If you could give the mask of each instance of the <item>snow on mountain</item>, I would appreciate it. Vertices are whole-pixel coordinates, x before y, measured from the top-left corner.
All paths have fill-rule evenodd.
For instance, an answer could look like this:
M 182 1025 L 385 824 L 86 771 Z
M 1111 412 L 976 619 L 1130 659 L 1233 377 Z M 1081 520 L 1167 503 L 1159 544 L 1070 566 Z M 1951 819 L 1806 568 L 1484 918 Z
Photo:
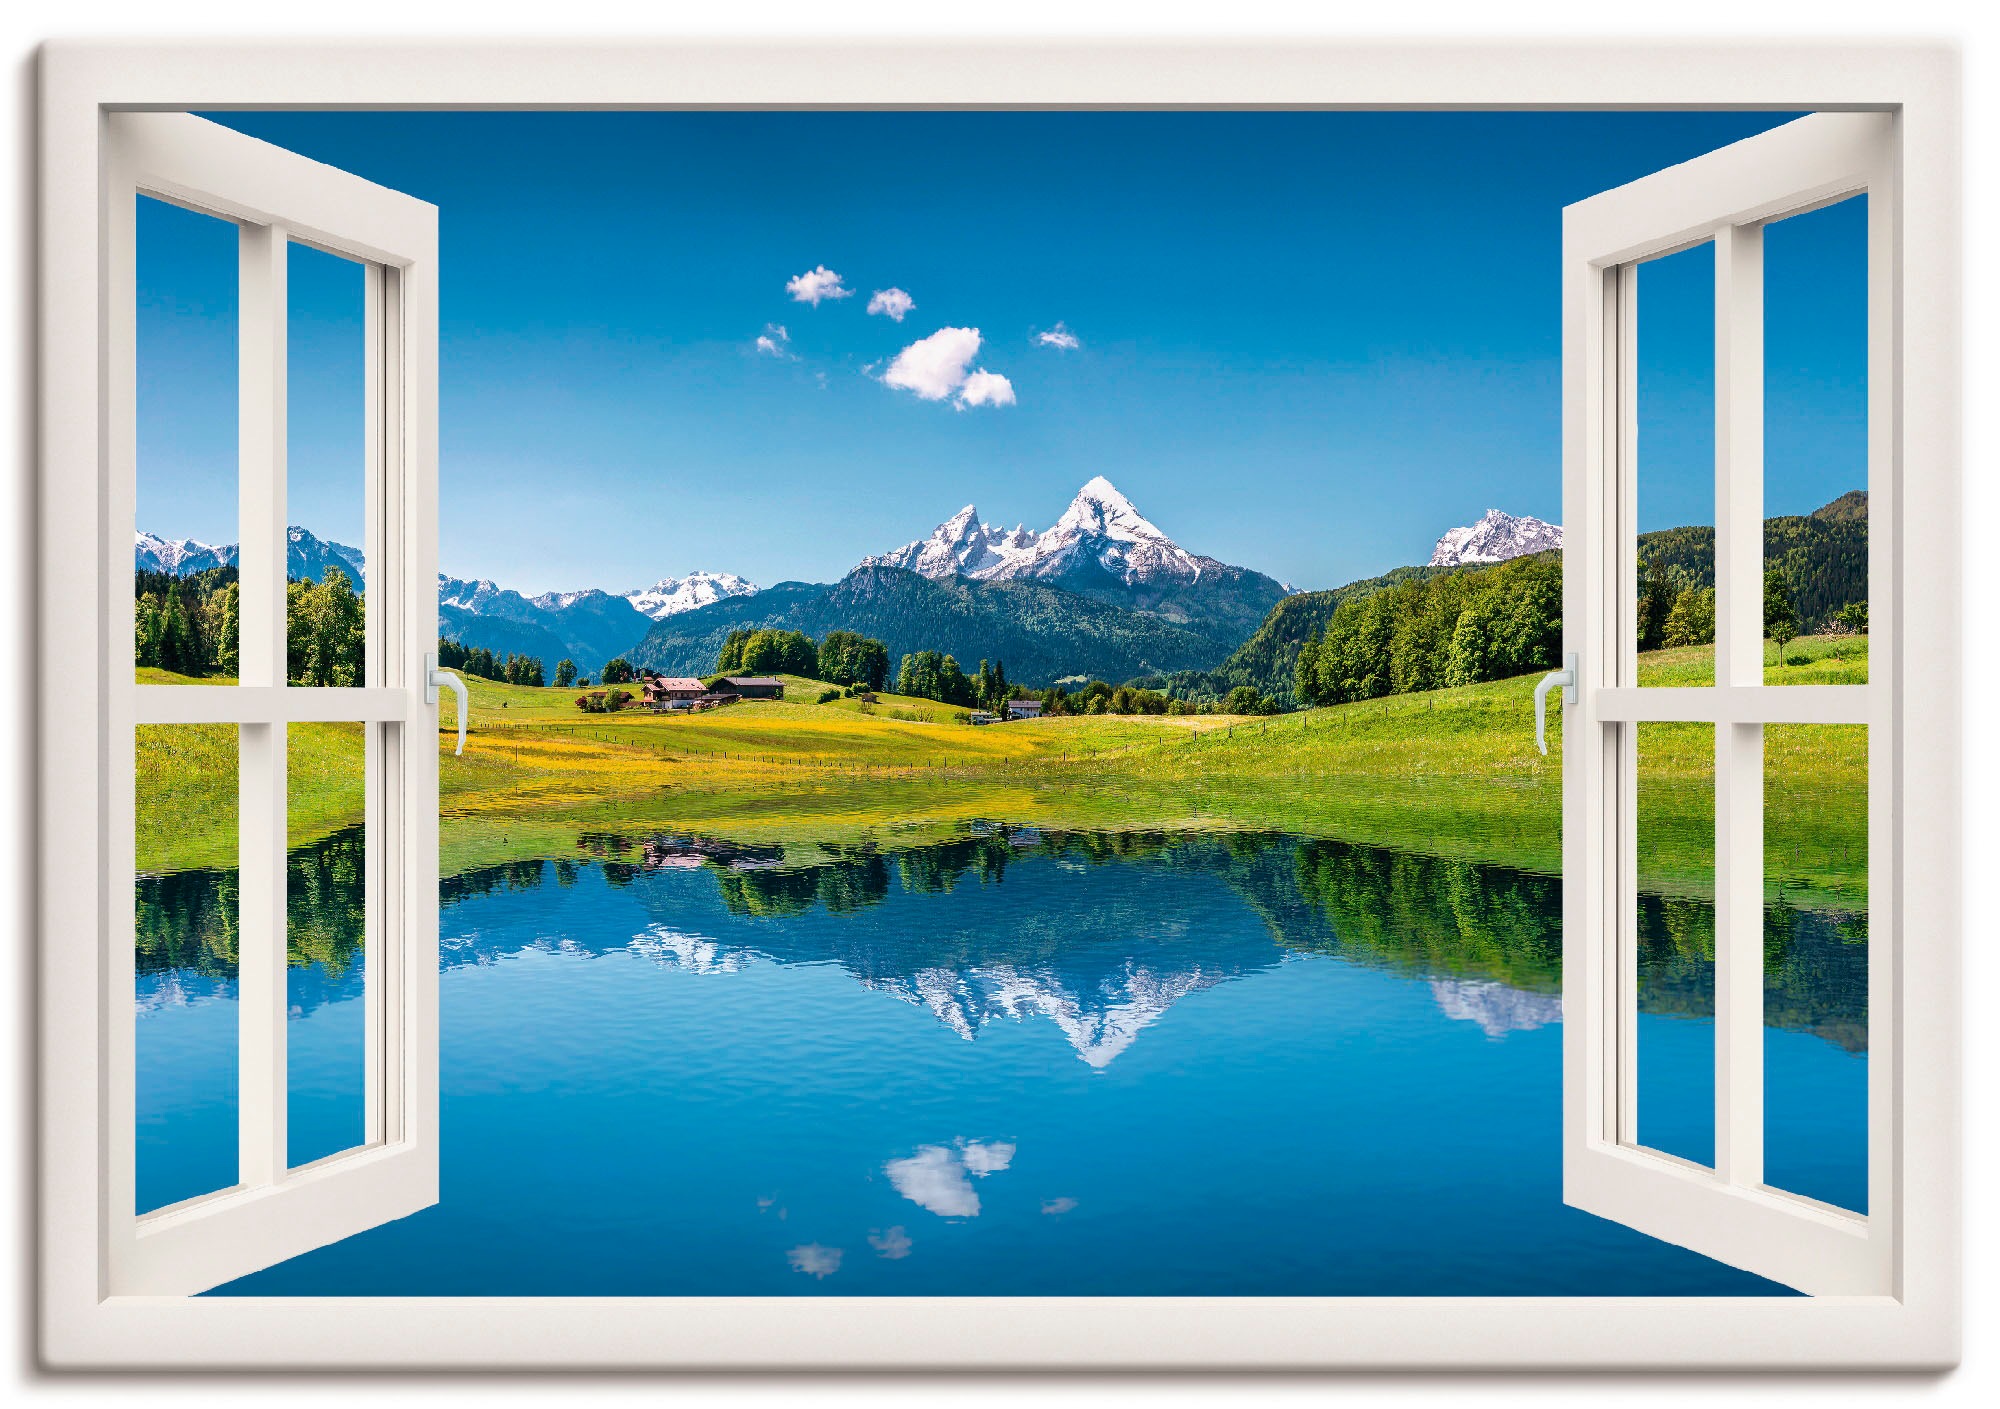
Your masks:
M 1086 1064 L 1105 1068 L 1179 999 L 1222 982 L 1235 975 L 1199 966 L 1160 969 L 1129 959 L 1118 972 L 1103 977 L 1083 992 L 1075 991 L 1060 975 L 1008 963 L 922 969 L 906 977 L 860 978 L 864 985 L 930 1011 L 944 1026 L 969 1042 L 991 1022 L 1039 1017 L 1051 1020 Z
M 914 541 L 890 552 L 864 558 L 859 566 L 889 566 L 913 571 L 934 579 L 964 576 L 983 580 L 1010 574 L 1005 570 L 1018 567 L 1028 559 L 1041 536 L 1018 526 L 1013 531 L 979 522 L 975 505 L 967 505 L 924 539 Z
M 288 528 L 288 577 L 320 582 L 330 567 L 340 566 L 357 589 L 362 586 L 365 557 L 363 550 L 329 540 L 322 540 L 301 526 L 293 525 Z
M 681 578 L 665 577 L 650 587 L 633 590 L 620 594 L 642 613 L 656 621 L 730 597 L 755 595 L 761 588 L 736 574 L 695 571 Z
M 439 603 L 441 608 L 452 608 L 469 612 L 504 615 L 517 620 L 529 616 L 532 604 L 520 594 L 500 587 L 490 579 L 473 580 L 452 578 L 440 571 L 438 579 Z
M 1494 563 L 1563 546 L 1562 527 L 1531 516 L 1514 516 L 1491 508 L 1476 524 L 1449 529 L 1438 541 L 1430 560 L 1431 567 Z
M 1128 583 L 1175 578 L 1194 583 L 1220 562 L 1188 553 L 1149 521 L 1102 475 L 1087 481 L 1052 528 L 1039 533 L 1017 526 L 1012 529 L 980 522 L 974 505 L 967 505 L 924 538 L 861 561 L 860 566 L 900 567 L 937 580 L 956 576 L 982 580 L 1016 579 L 1053 580 L 1090 568 Z
M 1489 1038 L 1499 1038 L 1509 1032 L 1531 1030 L 1561 1021 L 1561 995 L 1526 991 L 1488 980 L 1432 979 L 1429 986 L 1439 1009 L 1450 1019 L 1476 1022 Z
M 600 589 L 582 589 L 571 591 L 553 591 L 544 593 L 528 600 L 538 607 L 548 610 L 562 611 L 582 602 L 598 598 L 609 598 L 609 594 Z
M 236 545 L 211 545 L 191 539 L 172 540 L 141 530 L 136 533 L 135 562 L 137 570 L 168 573 L 178 577 L 219 566 L 232 565 L 237 561 Z
M 172 540 L 141 530 L 135 536 L 135 565 L 137 570 L 163 572 L 176 576 L 188 576 L 207 569 L 239 564 L 239 545 L 211 545 L 190 539 Z M 288 527 L 287 574 L 294 579 L 320 581 L 329 567 L 340 566 L 357 588 L 362 580 L 363 550 L 321 538 L 299 525 Z

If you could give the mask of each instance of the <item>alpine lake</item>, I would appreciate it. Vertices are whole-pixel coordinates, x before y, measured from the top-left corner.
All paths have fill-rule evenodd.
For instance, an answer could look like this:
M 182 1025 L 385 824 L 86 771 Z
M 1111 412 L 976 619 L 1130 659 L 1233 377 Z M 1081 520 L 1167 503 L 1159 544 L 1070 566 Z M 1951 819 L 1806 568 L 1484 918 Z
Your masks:
M 1530 869 L 1265 828 L 1061 830 L 974 818 L 907 837 L 759 844 L 670 829 L 582 829 L 538 844 L 542 854 L 460 866 L 441 883 L 442 1195 L 433 1208 L 221 1287 L 221 1295 L 1785 1295 L 1785 1289 L 1564 1206 L 1560 1193 L 1560 878 Z M 234 871 L 194 866 L 139 878 L 139 1206 L 144 1211 L 235 1182 Z M 1866 1210 L 1866 926 L 1861 912 L 1775 901 L 1765 911 L 1769 1182 L 1849 1208 Z M 291 853 L 290 1135 L 294 1166 L 359 1143 L 363 1117 L 362 840 L 349 826 Z M 1642 896 L 1639 1076 L 1644 1143 L 1698 1160 L 1712 1157 L 1712 904 L 1698 893 Z

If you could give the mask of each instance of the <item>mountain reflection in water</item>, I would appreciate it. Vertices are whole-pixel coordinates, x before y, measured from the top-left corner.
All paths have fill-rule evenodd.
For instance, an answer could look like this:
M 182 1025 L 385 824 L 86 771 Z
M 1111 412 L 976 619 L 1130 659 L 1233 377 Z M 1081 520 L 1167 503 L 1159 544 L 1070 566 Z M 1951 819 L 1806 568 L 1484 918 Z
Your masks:
M 481 867 L 443 881 L 444 1181 L 440 1207 L 245 1280 L 229 1291 L 412 1294 L 1698 1293 L 1771 1291 L 1769 1286 L 1560 1205 L 1559 879 L 1333 841 L 1260 834 L 1067 833 L 985 826 L 918 848 L 748 846 L 691 836 L 586 834 L 571 855 Z M 1865 1045 L 1865 949 L 1842 918 L 1779 911 L 1767 923 L 1768 1019 L 1809 1084 L 1846 1091 Z M 140 1004 L 145 1024 L 233 1023 L 234 875 L 196 872 L 141 880 Z M 293 854 L 295 1018 L 358 1004 L 358 837 L 344 833 Z M 1642 924 L 1645 1021 L 1710 1028 L 1701 907 L 1675 901 L 1675 924 Z M 177 1160 L 173 1123 L 141 1113 L 141 1179 Z
M 622 949 L 707 972 L 732 972 L 749 962 L 837 963 L 863 985 L 925 1008 L 965 1039 L 995 1019 L 1050 1018 L 1091 1065 L 1104 1065 L 1181 997 L 1275 965 L 1288 954 L 1321 954 L 1426 979 L 1441 1011 L 1495 1035 L 1560 1022 L 1560 880 L 1532 873 L 1340 842 L 1255 833 L 1064 833 L 998 828 L 911 850 L 751 847 L 690 837 L 585 834 L 577 846 L 616 888 L 650 872 L 702 870 L 712 874 L 724 923 L 691 931 L 686 896 L 637 895 L 658 921 L 633 938 L 565 936 L 565 948 L 589 954 Z M 1771 1025 L 1811 1031 L 1851 1051 L 1865 1051 L 1866 952 L 1843 920 L 1772 907 L 1765 936 Z M 1703 902 L 1675 902 L 1676 925 L 1659 921 L 1660 903 L 1649 896 L 1642 919 L 1642 1012 L 1712 1018 L 1713 911 Z M 1162 909 L 1152 891 L 1164 875 L 1215 877 L 1261 919 L 1263 935 L 1219 934 Z M 529 860 L 474 871 L 442 883 L 443 903 L 495 891 L 575 884 L 578 862 Z M 990 885 L 995 892 L 910 923 L 825 924 L 880 907 L 894 895 L 976 895 Z M 1032 894 L 997 890 L 1010 871 L 1050 866 L 1073 878 L 1051 905 L 1045 881 Z M 495 936 L 464 936 L 447 948 L 446 965 L 492 950 Z M 760 928 L 730 921 L 806 921 Z

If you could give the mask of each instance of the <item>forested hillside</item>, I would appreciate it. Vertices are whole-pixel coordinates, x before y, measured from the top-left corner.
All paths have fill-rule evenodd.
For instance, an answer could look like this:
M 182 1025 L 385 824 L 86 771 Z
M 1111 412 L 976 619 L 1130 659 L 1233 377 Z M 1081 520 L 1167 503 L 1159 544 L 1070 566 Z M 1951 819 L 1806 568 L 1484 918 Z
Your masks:
M 1473 684 L 1515 676 L 1553 665 L 1560 655 L 1562 635 L 1562 568 L 1557 554 L 1547 552 L 1486 568 L 1405 581 L 1343 602 L 1334 611 L 1322 633 L 1301 645 L 1294 666 L 1294 695 L 1299 703 L 1322 705 Z
M 1279 603 L 1249 639 L 1213 670 L 1180 672 L 1166 678 L 1167 689 L 1184 696 L 1218 696 L 1247 685 L 1289 706 L 1303 702 L 1298 693 L 1296 667 L 1304 643 L 1322 637 L 1342 605 L 1400 588 L 1395 610 L 1434 613 L 1459 600 L 1457 587 L 1429 595 L 1413 588 L 1448 575 L 1471 578 L 1514 570 L 1516 564 L 1541 563 L 1560 573 L 1560 553 L 1549 552 L 1498 564 L 1460 567 L 1407 567 L 1330 590 L 1295 594 Z M 1765 521 L 1766 566 L 1781 571 L 1803 634 L 1830 630 L 1840 609 L 1867 599 L 1866 491 L 1850 491 L 1808 516 L 1778 516 Z M 1640 553 L 1647 575 L 1660 578 L 1670 603 L 1685 589 L 1713 589 L 1714 529 L 1696 525 L 1640 535 Z M 1404 627 L 1404 678 L 1427 679 L 1435 670 L 1450 671 L 1449 643 L 1431 648 L 1429 665 L 1414 664 L 1415 623 Z M 1512 656 L 1516 649 L 1505 642 L 1495 642 L 1484 667 L 1465 656 L 1460 671 L 1498 668 L 1492 663 Z M 1386 653 L 1377 660 L 1379 671 L 1361 670 L 1357 683 L 1376 673 L 1384 690 L 1398 670 Z M 1522 670 L 1555 664 L 1554 647 L 1548 647 L 1547 660 L 1523 657 Z M 1526 636 L 1549 639 L 1543 625 L 1515 623 Z M 1560 606 L 1558 593 L 1553 640 L 1560 638 Z M 1473 673 L 1459 683 L 1493 676 Z M 1524 585 L 1528 574 L 1516 568 Z
M 1278 602 L 1251 637 L 1236 648 L 1221 665 L 1210 671 L 1184 671 L 1169 675 L 1163 684 L 1175 695 L 1224 697 L 1234 688 L 1246 686 L 1289 703 L 1294 662 L 1304 641 L 1319 634 L 1340 604 L 1401 583 L 1425 580 L 1442 574 L 1469 570 L 1455 567 L 1411 566 L 1328 590 L 1295 593 Z
M 899 568 L 867 565 L 832 586 L 781 584 L 754 597 L 729 599 L 658 622 L 631 655 L 634 664 L 673 674 L 710 674 L 732 629 L 770 627 L 801 631 L 816 638 L 838 629 L 885 642 L 890 660 L 927 649 L 954 656 L 962 663 L 984 659 L 1005 660 L 1013 680 L 1041 687 L 1064 677 L 1093 676 L 1114 679 L 1211 666 L 1227 651 L 1226 645 L 1149 615 L 1027 580 L 933 579 Z
M 1765 521 L 1765 565 L 1783 571 L 1802 634 L 1812 634 L 1827 627 L 1841 607 L 1868 599 L 1868 553 L 1865 491 L 1851 491 L 1808 516 L 1776 516 Z M 1641 535 L 1641 559 L 1672 582 L 1713 587 L 1714 528 L 1697 525 Z

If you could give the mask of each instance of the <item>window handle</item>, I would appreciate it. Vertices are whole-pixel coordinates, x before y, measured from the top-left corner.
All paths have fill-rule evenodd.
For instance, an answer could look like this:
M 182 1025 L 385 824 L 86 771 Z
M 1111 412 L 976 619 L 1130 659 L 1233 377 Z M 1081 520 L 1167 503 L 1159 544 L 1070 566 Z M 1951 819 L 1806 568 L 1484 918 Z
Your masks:
M 467 728 L 469 696 L 466 684 L 457 673 L 439 668 L 437 654 L 431 653 L 425 656 L 426 681 L 425 688 L 425 704 L 435 706 L 440 703 L 439 686 L 448 687 L 455 693 L 457 700 L 457 745 L 454 755 L 462 755 Z
M 1579 659 L 1577 653 L 1566 653 L 1564 669 L 1547 673 L 1538 683 L 1534 692 L 1534 703 L 1536 742 L 1541 753 L 1546 756 L 1548 751 L 1545 736 L 1545 704 L 1549 691 L 1559 685 L 1563 690 L 1562 701 L 1566 706 L 1576 703 Z

